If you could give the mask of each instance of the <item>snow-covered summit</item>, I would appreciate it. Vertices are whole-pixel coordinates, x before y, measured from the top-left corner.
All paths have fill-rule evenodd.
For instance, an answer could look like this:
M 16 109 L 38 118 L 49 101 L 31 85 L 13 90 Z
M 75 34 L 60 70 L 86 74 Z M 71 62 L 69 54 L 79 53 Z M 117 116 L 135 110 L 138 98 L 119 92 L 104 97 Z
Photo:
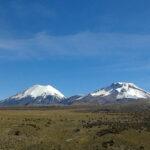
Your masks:
M 49 85 L 44 86 L 42 85 L 34 85 L 24 91 L 19 93 L 14 96 L 10 97 L 13 99 L 21 99 L 29 96 L 34 98 L 41 97 L 45 98 L 47 96 L 53 96 L 58 98 L 61 99 L 65 98 L 65 96 L 63 94 L 53 87 Z
M 132 83 L 121 82 L 117 82 L 112 84 L 111 85 L 101 89 L 97 91 L 90 94 L 92 96 L 99 96 L 103 97 L 111 95 L 114 93 L 118 94 L 117 95 L 117 97 L 115 98 L 119 99 L 128 98 L 137 99 L 141 99 L 139 98 L 143 99 L 150 98 L 150 93 L 145 91 L 142 89 L 141 89 Z

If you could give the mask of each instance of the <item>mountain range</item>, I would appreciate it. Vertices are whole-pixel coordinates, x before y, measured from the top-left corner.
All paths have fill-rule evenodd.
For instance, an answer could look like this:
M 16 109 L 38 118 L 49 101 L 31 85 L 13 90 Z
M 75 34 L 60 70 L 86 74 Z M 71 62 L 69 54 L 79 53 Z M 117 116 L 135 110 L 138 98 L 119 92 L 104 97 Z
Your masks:
M 109 104 L 121 102 L 127 102 L 131 101 L 131 102 L 135 101 L 150 100 L 150 93 L 138 87 L 132 83 L 121 82 L 117 82 L 91 93 L 83 95 L 75 95 L 71 97 L 68 98 L 65 96 L 59 91 L 53 87 L 49 85 L 44 86 L 42 85 L 34 85 L 22 92 L 18 93 L 15 95 L 6 99 L 0 101 L 0 105 L 3 106 L 23 105 L 47 105 L 52 104 L 50 105 L 59 104 L 63 104 L 67 105 L 76 104 Z

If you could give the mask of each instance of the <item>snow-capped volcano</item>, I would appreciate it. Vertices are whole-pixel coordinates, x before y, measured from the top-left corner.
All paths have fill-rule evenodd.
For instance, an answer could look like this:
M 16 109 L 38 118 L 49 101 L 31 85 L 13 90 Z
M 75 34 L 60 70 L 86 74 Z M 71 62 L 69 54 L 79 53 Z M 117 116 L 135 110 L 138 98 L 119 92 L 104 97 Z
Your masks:
M 117 97 L 115 98 L 119 99 L 128 98 L 139 99 L 143 99 L 150 98 L 150 93 L 145 91 L 142 89 L 138 87 L 132 83 L 118 82 L 116 83 L 114 83 L 107 87 L 101 89 L 95 92 L 91 93 L 92 96 L 101 96 L 103 97 L 108 96 L 116 92 L 117 93 Z
M 2 101 L 0 101 L 0 105 L 21 105 L 38 104 L 55 104 L 60 103 L 60 101 L 65 99 L 66 98 L 63 94 L 53 87 L 49 85 L 44 86 L 42 85 L 33 85 L 33 86 L 27 89 L 26 90 L 15 95 Z
M 109 86 L 102 88 L 101 89 L 96 91 L 89 94 L 76 97 L 71 97 L 71 99 L 68 99 L 68 103 L 78 103 L 82 102 L 91 103 L 99 103 L 103 104 L 108 103 L 115 103 L 120 101 L 121 102 L 131 101 L 142 100 L 150 99 L 150 93 L 145 91 L 142 89 L 138 87 L 132 83 L 118 82 L 114 83 L 113 83 Z
M 22 99 L 22 98 L 30 96 L 34 98 L 38 97 L 40 96 L 44 98 L 48 96 L 54 96 L 60 99 L 62 99 L 66 97 L 60 92 L 56 89 L 49 85 L 44 86 L 42 85 L 33 85 L 33 86 L 29 88 L 23 92 L 19 93 L 14 96 L 11 97 L 17 99 Z

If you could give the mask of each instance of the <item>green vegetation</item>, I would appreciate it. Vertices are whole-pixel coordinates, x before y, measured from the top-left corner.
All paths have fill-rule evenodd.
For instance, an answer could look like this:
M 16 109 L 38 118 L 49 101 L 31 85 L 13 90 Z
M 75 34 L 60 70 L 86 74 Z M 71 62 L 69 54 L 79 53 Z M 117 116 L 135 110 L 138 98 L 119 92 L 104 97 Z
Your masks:
M 0 150 L 150 150 L 150 111 L 128 112 L 123 112 L 101 111 L 97 111 L 93 105 L 93 108 L 83 107 L 75 108 L 71 107 L 61 108 L 52 108 L 33 110 L 0 110 Z

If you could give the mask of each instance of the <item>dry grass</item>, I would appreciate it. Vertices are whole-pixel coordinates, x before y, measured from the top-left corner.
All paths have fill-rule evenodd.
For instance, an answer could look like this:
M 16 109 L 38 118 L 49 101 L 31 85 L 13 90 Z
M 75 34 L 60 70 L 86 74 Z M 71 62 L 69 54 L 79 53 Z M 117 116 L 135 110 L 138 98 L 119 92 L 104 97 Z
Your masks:
M 75 109 L 53 109 L 49 110 L 0 110 L 0 150 L 101 150 L 105 149 L 112 150 L 130 150 L 149 150 L 150 148 L 150 126 L 149 119 L 150 113 L 145 113 L 137 115 L 137 113 L 120 113 L 96 112 L 96 113 L 80 111 L 76 112 Z

